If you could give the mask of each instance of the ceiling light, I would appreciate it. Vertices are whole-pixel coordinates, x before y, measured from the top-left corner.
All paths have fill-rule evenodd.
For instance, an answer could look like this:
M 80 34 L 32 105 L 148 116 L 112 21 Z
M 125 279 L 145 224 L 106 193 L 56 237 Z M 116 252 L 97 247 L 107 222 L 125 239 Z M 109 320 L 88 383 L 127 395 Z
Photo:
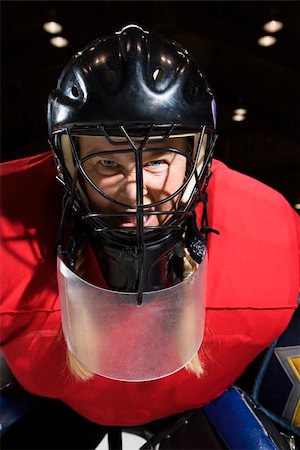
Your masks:
M 267 35 L 258 39 L 258 41 L 257 41 L 259 45 L 264 47 L 268 47 L 275 44 L 277 41 L 276 37 L 268 35 Z
M 43 29 L 47 32 L 51 34 L 55 34 L 60 33 L 62 32 L 63 28 L 59 23 L 52 21 L 51 21 L 43 24 Z
M 297 210 L 300 210 L 300 202 L 298 202 L 294 204 L 294 208 Z
M 61 36 L 57 36 L 50 39 L 50 43 L 54 46 L 59 48 L 66 47 L 69 43 L 69 41 Z
M 242 108 L 238 108 L 234 110 L 234 114 L 237 115 L 246 115 L 248 111 L 246 110 L 248 109 Z
M 267 32 L 272 33 L 274 33 L 282 29 L 283 27 L 283 23 L 280 21 L 276 20 L 272 20 L 267 22 L 263 25 L 263 29 Z
M 241 114 L 235 114 L 232 116 L 232 120 L 237 122 L 241 122 L 241 121 L 245 120 L 245 115 Z

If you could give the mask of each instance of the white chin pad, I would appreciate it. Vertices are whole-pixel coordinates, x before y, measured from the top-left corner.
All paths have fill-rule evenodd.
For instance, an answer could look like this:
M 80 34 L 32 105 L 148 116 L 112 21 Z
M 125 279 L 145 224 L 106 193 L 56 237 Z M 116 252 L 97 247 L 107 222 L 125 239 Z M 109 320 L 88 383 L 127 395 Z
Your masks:
M 197 174 L 199 175 L 203 166 L 205 155 L 206 148 L 207 144 L 207 136 L 208 135 L 204 134 L 202 139 L 200 152 L 196 168 Z M 186 187 L 182 196 L 180 203 L 184 206 L 188 201 L 192 193 L 195 186 L 195 179 L 193 176 L 192 178 Z M 196 155 L 200 139 L 202 134 L 198 133 L 194 135 L 194 137 L 193 158 Z

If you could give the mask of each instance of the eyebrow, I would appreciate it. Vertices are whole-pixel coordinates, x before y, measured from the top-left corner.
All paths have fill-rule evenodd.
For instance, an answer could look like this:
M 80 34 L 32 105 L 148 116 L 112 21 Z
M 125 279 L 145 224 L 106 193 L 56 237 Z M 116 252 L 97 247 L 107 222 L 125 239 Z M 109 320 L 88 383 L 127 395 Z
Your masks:
M 98 156 L 98 157 L 105 156 L 123 154 L 127 154 L 134 155 L 135 151 L 132 147 L 109 149 L 101 148 L 103 149 L 97 149 L 97 145 L 96 143 L 92 145 L 92 149 L 87 151 L 80 146 L 80 144 L 78 145 L 79 149 L 79 153 L 80 159 L 84 162 Z M 166 142 L 164 147 L 149 147 L 143 148 L 143 153 L 151 158 L 151 155 L 158 157 L 169 154 L 169 155 L 173 154 L 174 155 L 188 152 L 189 150 L 186 145 L 182 146 L 183 145 L 177 146 L 168 146 Z M 181 148 L 175 148 L 179 146 Z M 84 152 L 84 155 L 81 154 Z

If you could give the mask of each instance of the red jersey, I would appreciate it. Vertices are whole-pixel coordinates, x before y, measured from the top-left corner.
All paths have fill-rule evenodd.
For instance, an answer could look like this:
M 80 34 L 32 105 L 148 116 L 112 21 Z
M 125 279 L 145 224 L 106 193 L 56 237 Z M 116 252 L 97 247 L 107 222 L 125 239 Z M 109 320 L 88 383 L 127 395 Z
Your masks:
M 2 238 L 1 261 L 1 336 L 2 350 L 12 371 L 22 386 L 30 392 L 42 396 L 59 398 L 84 417 L 99 424 L 133 426 L 202 406 L 217 397 L 238 378 L 250 362 L 279 335 L 284 331 L 296 307 L 299 282 L 299 263 L 296 249 L 298 216 L 279 193 L 253 179 L 231 170 L 216 160 L 213 164 L 213 172 L 208 189 L 208 214 L 210 227 L 220 231 L 220 236 L 210 233 L 208 244 L 209 258 L 205 336 L 199 353 L 205 372 L 199 379 L 184 369 L 159 380 L 144 382 L 119 382 L 96 375 L 88 381 L 79 381 L 70 375 L 66 363 L 66 347 L 61 329 L 60 304 L 57 286 L 55 244 L 60 215 L 61 193 L 55 181 L 55 167 L 52 154 L 44 154 L 3 164 L 1 234 Z

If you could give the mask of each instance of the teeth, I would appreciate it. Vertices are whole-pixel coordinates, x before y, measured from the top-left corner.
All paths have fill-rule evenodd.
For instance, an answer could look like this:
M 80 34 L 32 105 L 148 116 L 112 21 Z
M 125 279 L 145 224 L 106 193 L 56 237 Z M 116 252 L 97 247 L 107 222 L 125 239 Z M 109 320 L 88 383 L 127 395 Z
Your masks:
M 125 220 L 122 220 L 122 224 L 123 222 L 125 226 L 135 226 L 137 225 L 136 220 L 136 216 L 129 216 L 123 219 Z M 150 216 L 151 215 L 144 215 L 143 218 L 143 224 L 145 224 L 148 220 Z M 132 225 L 129 225 L 130 224 Z
M 135 224 L 136 224 L 136 217 L 134 216 L 130 216 L 127 221 L 132 223 Z M 144 223 L 148 220 L 150 216 L 148 215 L 144 215 L 143 218 L 143 223 Z

